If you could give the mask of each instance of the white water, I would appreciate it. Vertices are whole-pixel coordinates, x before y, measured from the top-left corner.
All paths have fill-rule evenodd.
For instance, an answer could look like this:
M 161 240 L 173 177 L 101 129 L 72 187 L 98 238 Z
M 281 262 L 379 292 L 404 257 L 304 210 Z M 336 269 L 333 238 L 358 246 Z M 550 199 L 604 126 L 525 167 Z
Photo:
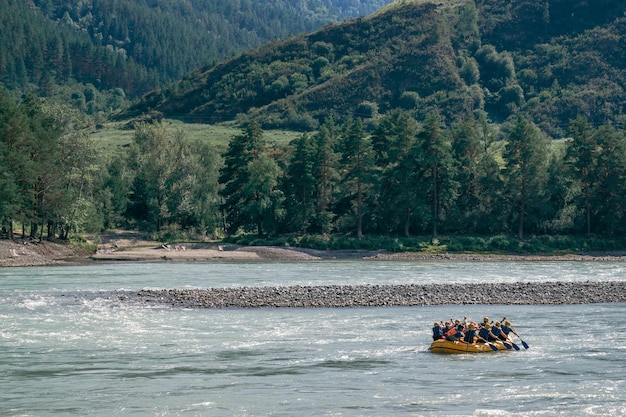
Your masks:
M 339 309 L 260 309 L 196 310 L 129 305 L 97 296 L 99 290 L 277 285 L 393 283 L 626 280 L 626 263 L 550 262 L 324 262 L 291 263 L 128 263 L 46 268 L 0 268 L 0 415 L 183 416 L 324 416 L 468 416 L 594 416 L 626 416 L 626 334 L 623 329 L 626 303 L 565 306 L 447 306 Z M 432 321 L 465 316 L 475 319 L 508 317 L 531 349 L 475 355 L 446 356 L 427 353 Z

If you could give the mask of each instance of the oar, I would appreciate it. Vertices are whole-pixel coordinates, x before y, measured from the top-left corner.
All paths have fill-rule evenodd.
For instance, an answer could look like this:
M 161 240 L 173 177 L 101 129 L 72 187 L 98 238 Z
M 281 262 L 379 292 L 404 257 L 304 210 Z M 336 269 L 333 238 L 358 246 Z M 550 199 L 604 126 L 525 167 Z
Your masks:
M 497 351 L 499 350 L 497 346 L 479 336 L 479 339 L 485 342 L 493 351 Z
M 515 334 L 520 340 L 524 348 L 527 349 L 529 348 L 528 344 L 524 341 L 521 338 L 512 328 L 511 331 L 511 332 Z M 518 346 L 514 343 L 513 342 L 513 346 L 516 350 L 520 350 Z M 506 319 L 506 317 L 505 316 L 502 320 L 503 323 Z

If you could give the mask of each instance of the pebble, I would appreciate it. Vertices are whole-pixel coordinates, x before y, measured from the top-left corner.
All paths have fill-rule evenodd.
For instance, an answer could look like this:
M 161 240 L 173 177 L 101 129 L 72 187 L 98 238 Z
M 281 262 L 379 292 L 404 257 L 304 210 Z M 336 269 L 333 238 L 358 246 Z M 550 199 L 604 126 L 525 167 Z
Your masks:
M 496 283 L 460 284 L 446 284 L 364 285 L 285 286 L 265 287 L 238 287 L 228 288 L 144 290 L 117 295 L 120 300 L 129 300 L 147 304 L 161 304 L 184 308 L 245 308 L 290 307 L 313 308 L 403 306 L 486 304 L 513 304 L 524 305 L 547 304 L 578 304 L 626 302 L 626 281 L 588 282 Z

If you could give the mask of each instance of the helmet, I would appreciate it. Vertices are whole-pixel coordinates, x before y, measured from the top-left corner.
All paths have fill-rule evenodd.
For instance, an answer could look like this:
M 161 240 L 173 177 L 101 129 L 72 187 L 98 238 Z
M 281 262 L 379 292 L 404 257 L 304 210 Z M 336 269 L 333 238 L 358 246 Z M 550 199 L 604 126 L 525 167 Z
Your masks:
M 507 326 L 510 326 L 512 324 L 507 320 L 503 323 Z
M 469 325 L 470 330 L 471 329 L 475 329 L 476 328 L 476 324 L 475 322 L 471 322 Z
M 488 329 L 491 329 L 492 326 L 490 324 L 486 323 L 485 323 L 484 327 Z
M 490 321 L 488 317 L 484 317 L 483 320 L 484 323 L 488 323 Z
M 439 326 L 439 324 L 440 323 L 436 322 L 435 321 L 434 326 Z
M 495 324 L 498 328 L 499 326 L 500 328 L 501 324 L 500 322 L 496 322 Z

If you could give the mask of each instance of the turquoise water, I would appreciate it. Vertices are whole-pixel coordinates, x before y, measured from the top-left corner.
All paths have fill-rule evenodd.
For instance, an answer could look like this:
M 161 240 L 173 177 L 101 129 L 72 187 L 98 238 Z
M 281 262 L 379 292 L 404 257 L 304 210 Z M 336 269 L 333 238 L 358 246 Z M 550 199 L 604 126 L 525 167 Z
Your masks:
M 325 309 L 260 309 L 196 310 L 131 305 L 101 297 L 99 291 L 228 286 L 390 283 L 626 280 L 626 263 L 388 262 L 319 262 L 183 263 L 127 263 L 45 268 L 3 268 L 0 275 L 0 415 L 12 416 L 406 416 L 626 416 L 626 335 L 624 331 L 625 303 L 565 306 L 510 306 L 500 305 Z M 431 322 L 465 316 L 478 321 L 486 315 L 494 319 L 507 317 L 531 348 L 490 354 L 453 356 L 429 354 Z

